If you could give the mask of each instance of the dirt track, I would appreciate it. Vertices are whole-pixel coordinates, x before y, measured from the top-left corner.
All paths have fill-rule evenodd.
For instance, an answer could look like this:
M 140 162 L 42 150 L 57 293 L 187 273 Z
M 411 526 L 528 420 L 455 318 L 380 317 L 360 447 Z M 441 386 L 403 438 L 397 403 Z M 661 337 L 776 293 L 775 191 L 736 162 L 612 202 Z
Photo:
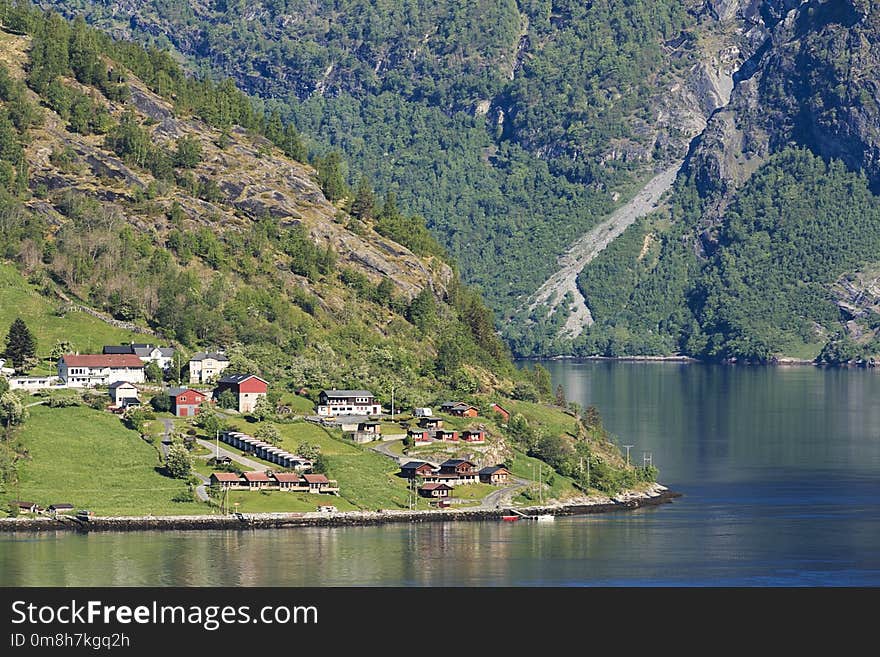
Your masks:
M 564 337 L 573 338 L 579 336 L 584 327 L 593 324 L 593 318 L 576 283 L 577 277 L 584 267 L 628 227 L 641 217 L 646 215 L 655 209 L 659 200 L 674 182 L 683 162 L 679 161 L 649 181 L 645 186 L 631 201 L 619 208 L 606 220 L 579 238 L 558 261 L 560 269 L 547 280 L 530 299 L 529 311 L 543 304 L 550 315 L 561 303 L 567 292 L 571 292 L 574 297 L 573 309 L 560 333 Z

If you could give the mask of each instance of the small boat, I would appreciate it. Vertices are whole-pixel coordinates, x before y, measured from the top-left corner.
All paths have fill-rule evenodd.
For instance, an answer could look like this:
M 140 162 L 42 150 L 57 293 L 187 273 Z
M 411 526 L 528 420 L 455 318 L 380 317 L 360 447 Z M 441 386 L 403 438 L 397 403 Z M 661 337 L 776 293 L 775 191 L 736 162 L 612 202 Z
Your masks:
M 519 520 L 521 516 L 515 515 L 505 515 L 501 516 L 502 520 L 506 522 L 514 522 Z
M 541 514 L 543 515 L 538 515 L 534 517 L 536 521 L 541 522 L 555 521 L 555 516 L 551 514 Z

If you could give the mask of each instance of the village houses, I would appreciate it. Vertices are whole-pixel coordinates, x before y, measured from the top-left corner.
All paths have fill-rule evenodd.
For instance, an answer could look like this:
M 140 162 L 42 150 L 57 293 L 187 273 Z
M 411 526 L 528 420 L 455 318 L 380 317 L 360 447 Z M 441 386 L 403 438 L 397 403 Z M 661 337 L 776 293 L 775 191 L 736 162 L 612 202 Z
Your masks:
M 318 415 L 326 417 L 353 415 L 376 416 L 382 413 L 381 405 L 377 403 L 373 394 L 365 390 L 322 390 L 319 395 L 317 410 Z
M 136 355 L 146 364 L 152 362 L 159 366 L 163 371 L 167 371 L 170 367 L 175 353 L 175 349 L 170 347 L 159 347 L 151 344 L 135 343 L 124 345 L 105 345 L 103 348 L 103 354 L 107 355 L 114 354 L 125 354 Z
M 214 392 L 215 401 L 224 391 L 229 390 L 237 397 L 237 410 L 241 413 L 249 413 L 253 411 L 259 399 L 266 396 L 268 391 L 268 382 L 260 377 L 250 374 L 231 374 L 220 378 L 217 382 L 217 386 Z
M 213 383 L 220 374 L 229 366 L 230 362 L 224 352 L 199 352 L 193 355 L 189 361 L 189 383 L 194 384 L 200 384 Z
M 65 354 L 59 359 L 57 369 L 59 378 L 63 384 L 70 388 L 85 388 L 111 384 L 120 381 L 126 381 L 130 383 L 141 383 L 145 382 L 144 363 L 138 356 L 131 354 Z

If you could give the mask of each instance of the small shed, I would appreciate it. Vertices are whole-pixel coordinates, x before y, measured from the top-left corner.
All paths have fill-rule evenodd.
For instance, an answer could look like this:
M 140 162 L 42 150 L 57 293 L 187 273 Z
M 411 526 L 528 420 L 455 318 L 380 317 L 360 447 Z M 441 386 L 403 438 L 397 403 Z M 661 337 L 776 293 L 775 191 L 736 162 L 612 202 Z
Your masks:
M 121 408 L 133 405 L 136 405 L 140 403 L 138 388 L 131 383 L 126 381 L 117 381 L 109 385 L 109 394 L 112 406 L 116 408 Z
M 418 492 L 422 497 L 435 498 L 448 498 L 452 489 L 451 487 L 444 483 L 429 483 L 420 487 Z

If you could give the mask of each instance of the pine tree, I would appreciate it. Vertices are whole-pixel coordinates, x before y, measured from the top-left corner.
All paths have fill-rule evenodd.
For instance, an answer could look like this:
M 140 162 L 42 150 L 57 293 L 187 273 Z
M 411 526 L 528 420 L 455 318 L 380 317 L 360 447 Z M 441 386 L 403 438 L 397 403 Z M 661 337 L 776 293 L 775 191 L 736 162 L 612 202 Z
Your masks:
M 375 205 L 376 201 L 374 192 L 368 178 L 363 175 L 359 182 L 351 208 L 351 214 L 355 217 L 362 220 L 368 220 L 372 219 L 375 213 Z
M 36 339 L 21 318 L 17 318 L 10 327 L 6 340 L 6 347 L 4 352 L 4 356 L 9 359 L 17 372 L 24 372 L 30 365 L 36 355 Z
M 342 170 L 342 159 L 340 153 L 336 151 L 332 151 L 325 157 L 318 160 L 316 166 L 318 173 L 318 181 L 321 188 L 328 200 L 335 201 L 344 197 L 347 193 L 347 188 Z

